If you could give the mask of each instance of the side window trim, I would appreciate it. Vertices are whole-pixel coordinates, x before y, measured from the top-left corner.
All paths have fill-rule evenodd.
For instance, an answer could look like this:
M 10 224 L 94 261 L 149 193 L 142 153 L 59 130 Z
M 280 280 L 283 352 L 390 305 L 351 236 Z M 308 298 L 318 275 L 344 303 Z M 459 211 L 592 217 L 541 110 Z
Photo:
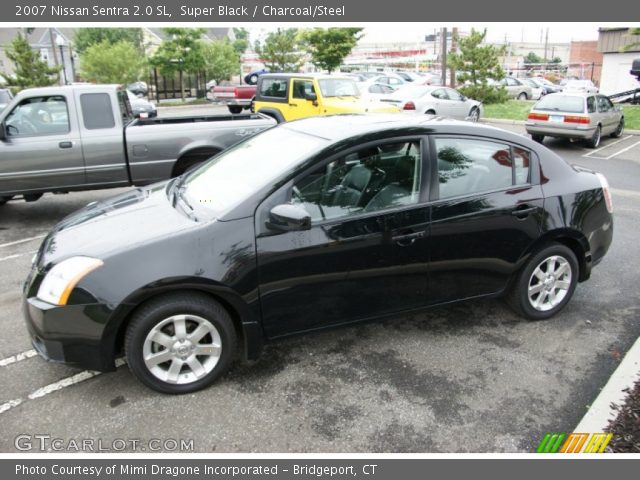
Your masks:
M 525 146 L 506 140 L 498 140 L 494 138 L 471 135 L 459 134 L 444 134 L 432 134 L 428 136 L 429 152 L 428 163 L 431 174 L 429 180 L 429 195 L 428 202 L 431 203 L 443 202 L 472 196 L 515 189 L 536 185 L 540 183 L 539 172 L 539 160 L 535 151 Z M 453 197 L 454 196 L 441 199 L 439 190 L 437 149 L 435 141 L 439 138 L 448 138 L 483 141 L 486 142 L 501 143 L 509 147 L 511 157 L 513 160 L 513 148 L 519 148 L 529 152 L 530 158 L 530 162 L 528 176 L 528 183 L 520 184 L 515 184 L 515 166 L 512 161 L 512 185 L 498 189 L 470 193 Z
M 408 136 L 393 137 L 368 142 L 351 147 L 314 162 L 285 183 L 282 188 L 269 195 L 262 203 L 273 196 L 282 195 L 282 190 L 285 190 L 284 197 L 290 200 L 293 187 L 297 182 L 317 169 L 343 157 L 367 148 L 386 144 L 415 141 L 420 143 L 421 167 L 419 198 L 416 203 L 387 208 L 373 211 L 363 211 L 348 216 L 312 221 L 312 227 L 330 225 L 348 220 L 353 220 L 415 208 L 424 205 L 429 202 L 428 194 L 430 187 L 427 183 L 431 177 L 431 170 L 430 161 L 428 161 L 430 148 L 428 136 L 424 135 L 406 135 Z

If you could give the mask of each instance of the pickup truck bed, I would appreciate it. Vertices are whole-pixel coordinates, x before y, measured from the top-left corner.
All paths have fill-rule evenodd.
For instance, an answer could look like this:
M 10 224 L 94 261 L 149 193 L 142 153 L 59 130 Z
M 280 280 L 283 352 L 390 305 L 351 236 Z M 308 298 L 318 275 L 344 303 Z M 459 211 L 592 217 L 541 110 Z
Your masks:
M 120 87 L 113 85 L 74 85 L 23 90 L 0 115 L 0 204 L 20 194 L 28 201 L 37 200 L 44 192 L 63 192 L 147 184 L 173 177 L 249 136 L 275 125 L 274 119 L 258 114 L 199 116 L 137 120 L 133 118 L 126 94 Z
M 212 100 L 215 102 L 226 105 L 232 114 L 236 114 L 241 113 L 243 109 L 249 109 L 252 101 L 256 93 L 256 85 L 239 85 L 235 86 L 217 86 L 212 89 Z

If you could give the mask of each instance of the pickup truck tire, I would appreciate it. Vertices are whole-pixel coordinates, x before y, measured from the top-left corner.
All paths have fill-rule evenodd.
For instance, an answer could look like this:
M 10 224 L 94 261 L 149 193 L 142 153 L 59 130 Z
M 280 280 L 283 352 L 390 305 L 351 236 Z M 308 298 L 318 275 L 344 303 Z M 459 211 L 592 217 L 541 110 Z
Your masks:
M 238 114 L 242 112 L 243 108 L 242 106 L 233 105 L 229 105 L 228 108 L 231 114 Z
M 180 175 L 191 169 L 195 168 L 202 163 L 220 152 L 220 149 L 210 148 L 204 148 L 191 151 L 186 153 L 179 158 L 175 165 L 172 174 L 172 178 Z

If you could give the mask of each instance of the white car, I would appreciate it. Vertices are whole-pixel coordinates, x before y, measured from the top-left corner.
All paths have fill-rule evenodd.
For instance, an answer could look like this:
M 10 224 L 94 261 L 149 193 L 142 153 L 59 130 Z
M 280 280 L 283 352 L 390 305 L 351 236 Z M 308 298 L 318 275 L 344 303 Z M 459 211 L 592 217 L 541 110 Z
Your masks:
M 463 120 L 468 120 L 476 122 L 480 119 L 483 109 L 481 102 L 467 98 L 455 89 L 439 86 L 407 86 L 381 101 L 397 104 L 403 111 L 413 111 L 418 113 L 440 115 Z
M 570 93 L 570 92 L 577 93 L 575 92 L 592 93 L 598 93 L 598 89 L 591 80 L 570 80 L 565 84 L 563 88 L 563 92 Z
M 363 99 L 377 100 L 381 98 L 391 96 L 396 90 L 392 86 L 381 83 L 377 83 L 361 82 L 357 84 Z
M 528 78 L 526 79 L 522 79 L 523 82 L 527 85 L 531 87 L 531 90 L 532 94 L 531 99 L 535 100 L 539 100 L 544 94 L 544 89 L 535 82 L 534 80 Z
M 405 80 L 401 76 L 391 72 L 387 72 L 375 77 L 368 80 L 370 84 L 376 83 L 380 83 L 388 85 L 397 89 L 410 83 Z

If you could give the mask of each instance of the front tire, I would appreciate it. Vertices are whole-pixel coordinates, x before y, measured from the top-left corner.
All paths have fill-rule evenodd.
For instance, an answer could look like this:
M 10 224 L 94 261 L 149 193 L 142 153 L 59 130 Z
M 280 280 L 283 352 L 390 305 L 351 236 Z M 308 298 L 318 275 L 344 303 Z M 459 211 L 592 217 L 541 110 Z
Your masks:
M 143 384 L 159 392 L 173 394 L 181 394 L 193 392 L 207 387 L 229 369 L 237 348 L 237 334 L 232 320 L 226 309 L 215 300 L 203 294 L 195 293 L 177 293 L 154 299 L 140 308 L 134 315 L 127 329 L 125 339 L 125 353 L 130 369 Z
M 561 244 L 554 243 L 543 248 L 533 255 L 518 275 L 507 298 L 508 303 L 519 315 L 532 320 L 541 320 L 550 318 L 561 310 L 568 303 L 574 292 L 579 274 L 579 269 L 576 257 L 572 250 Z
M 523 92 L 518 95 L 517 99 L 521 101 L 526 101 L 528 99 L 528 95 L 524 92 Z
M 624 118 L 621 118 L 620 122 L 618 126 L 614 132 L 611 135 L 612 138 L 617 138 L 621 136 L 624 130 Z
M 476 123 L 479 121 L 480 117 L 480 113 L 478 108 L 474 107 L 473 107 L 470 112 L 469 117 L 469 121 Z

